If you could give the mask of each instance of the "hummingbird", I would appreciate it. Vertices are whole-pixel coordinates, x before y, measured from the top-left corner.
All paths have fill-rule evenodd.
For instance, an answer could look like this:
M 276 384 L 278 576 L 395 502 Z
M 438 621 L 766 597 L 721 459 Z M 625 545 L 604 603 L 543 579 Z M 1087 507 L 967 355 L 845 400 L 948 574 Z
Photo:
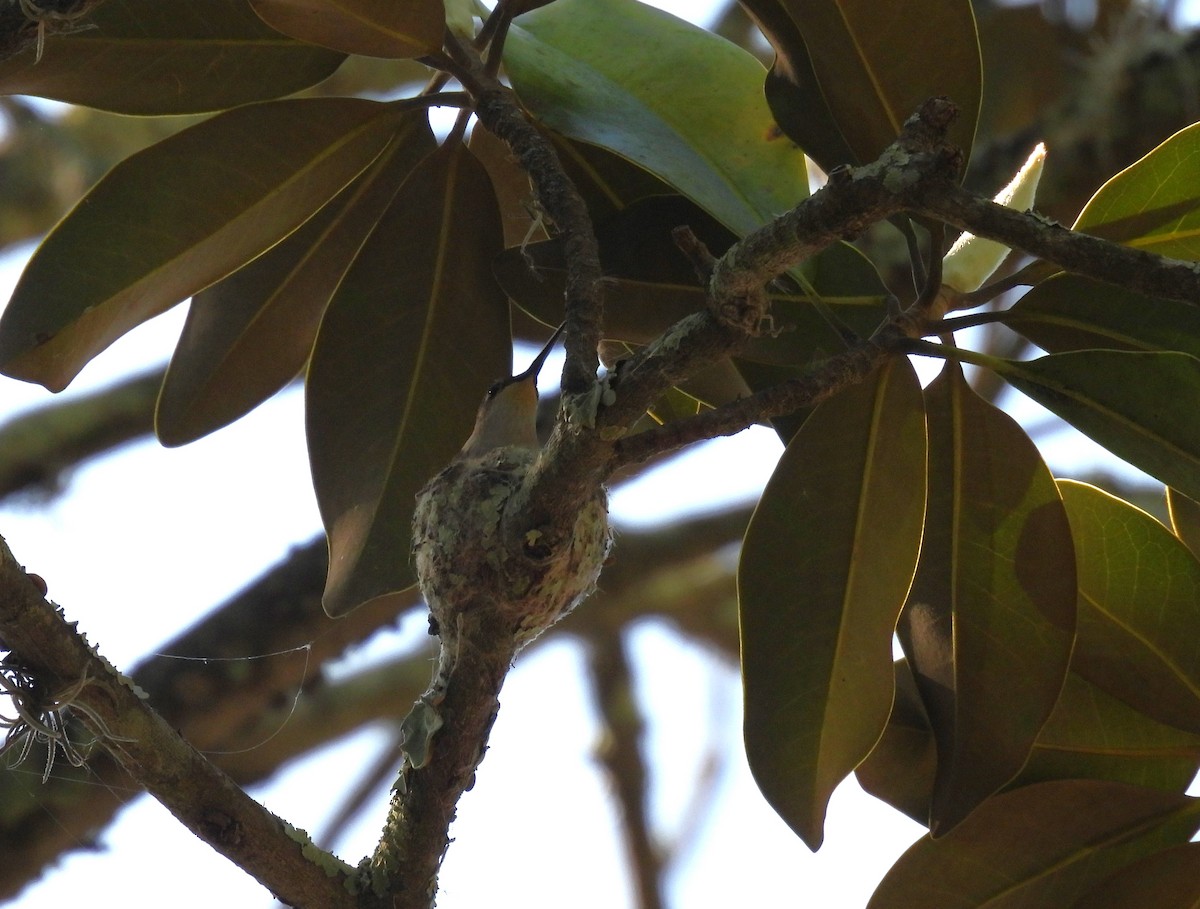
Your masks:
M 445 705 L 454 689 L 476 691 L 496 671 L 502 676 L 519 650 L 577 605 L 593 588 L 611 544 L 605 490 L 600 483 L 552 520 L 575 518 L 568 535 L 543 533 L 527 507 L 530 472 L 543 454 L 536 431 L 537 377 L 564 328 L 560 325 L 526 370 L 493 383 L 479 406 L 473 431 L 452 461 L 417 493 L 413 527 L 413 555 L 419 583 L 430 611 L 430 631 L 439 636 L 439 653 L 431 684 L 401 723 L 402 766 L 388 822 L 389 828 L 404 816 L 403 800 L 417 783 L 414 774 L 430 763 L 443 727 L 457 728 L 471 711 Z M 455 772 L 471 774 L 483 756 L 482 744 Z
M 498 380 L 490 386 L 478 410 L 473 431 L 456 458 L 478 458 L 496 449 L 512 446 L 535 450 L 540 448 L 536 427 L 536 419 L 538 402 L 537 379 L 545 362 L 565 327 L 562 322 L 527 368 L 517 375 Z
M 529 519 L 523 508 L 526 482 L 542 451 L 536 432 L 537 376 L 562 332 L 561 324 L 526 370 L 493 383 L 478 409 L 473 432 L 450 463 L 417 493 L 413 537 L 413 551 L 418 580 L 431 611 L 431 629 L 442 637 L 443 651 L 462 621 L 492 611 L 511 635 L 514 653 L 576 606 L 592 589 L 611 544 L 605 489 L 598 483 L 594 493 L 572 505 L 577 517 L 569 540 L 556 548 L 545 546 L 540 528 L 522 525 Z

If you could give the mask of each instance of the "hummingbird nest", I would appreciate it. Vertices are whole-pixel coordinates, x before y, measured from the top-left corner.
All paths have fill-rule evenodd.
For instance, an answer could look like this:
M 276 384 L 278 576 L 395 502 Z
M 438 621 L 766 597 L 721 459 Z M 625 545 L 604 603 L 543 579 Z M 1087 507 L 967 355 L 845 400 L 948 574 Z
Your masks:
M 569 544 L 556 549 L 547 546 L 537 528 L 514 526 L 521 513 L 522 486 L 539 452 L 534 449 L 507 445 L 480 456 L 456 460 L 428 483 L 418 494 L 414 523 L 414 548 L 417 574 L 437 632 L 449 630 L 475 610 L 493 610 L 512 632 L 516 651 L 559 620 L 592 591 L 611 543 L 605 490 L 598 486 L 594 495 L 576 505 L 577 517 Z

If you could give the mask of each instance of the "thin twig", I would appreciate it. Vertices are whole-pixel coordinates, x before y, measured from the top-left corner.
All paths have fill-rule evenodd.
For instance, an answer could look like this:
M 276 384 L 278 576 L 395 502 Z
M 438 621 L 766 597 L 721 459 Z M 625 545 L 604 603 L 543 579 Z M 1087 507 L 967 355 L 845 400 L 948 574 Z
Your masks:
M 1146 294 L 1191 303 L 1200 303 L 1200 263 L 1172 259 L 1068 229 L 1064 226 L 1031 213 L 1015 211 L 972 193 L 949 181 L 934 180 L 918 184 L 911 195 L 911 207 L 923 214 L 979 236 L 984 236 L 1053 263 L 1062 269 Z
M 598 244 L 586 205 L 563 168 L 549 140 L 530 123 L 511 92 L 492 75 L 473 49 L 456 42 L 447 44 L 454 60 L 454 75 L 476 99 L 476 113 L 480 123 L 508 145 L 520 166 L 529 174 L 539 207 L 545 212 L 562 238 L 567 275 L 565 296 L 566 324 L 564 344 L 567 356 L 562 379 L 562 391 L 569 409 L 572 397 L 587 396 L 596 384 L 599 364 L 597 354 L 603 320 L 602 276 Z

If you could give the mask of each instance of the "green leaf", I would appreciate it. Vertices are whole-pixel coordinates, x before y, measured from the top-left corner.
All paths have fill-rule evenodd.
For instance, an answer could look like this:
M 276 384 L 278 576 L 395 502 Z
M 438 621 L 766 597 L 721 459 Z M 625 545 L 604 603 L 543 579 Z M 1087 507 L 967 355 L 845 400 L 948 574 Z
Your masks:
M 1101 779 L 1182 792 L 1194 778 L 1200 757 L 1200 737 L 1154 721 L 1104 692 L 1071 671 L 1053 712 L 1040 732 L 1028 762 L 1010 788 L 1014 789 L 1043 781 L 1059 779 Z M 927 821 L 936 768 L 936 749 L 934 737 L 906 660 L 896 662 L 896 699 L 885 732 L 868 758 L 855 770 L 862 788 L 923 824 Z
M 1071 780 L 1034 784 L 991 798 L 973 815 L 942 838 L 923 837 L 897 861 L 874 893 L 867 909 L 1024 909 L 1066 906 L 1115 871 L 1144 856 L 1187 841 L 1196 824 L 1197 802 L 1184 795 L 1105 781 Z
M 910 667 L 905 659 L 894 662 L 896 691 L 891 713 L 883 733 L 868 757 L 856 768 L 855 774 L 863 789 L 923 825 L 928 824 L 937 760 L 935 739 Z
M 442 0 L 272 0 L 250 0 L 251 6 L 267 25 L 280 32 L 297 39 L 346 53 L 386 58 L 411 58 L 439 52 L 442 46 L 445 23 L 445 12 Z
M 656 424 L 661 425 L 677 420 L 694 416 L 703 409 L 704 403 L 699 399 L 677 388 L 671 388 L 656 401 L 647 411 L 647 418 Z
M 672 240 L 671 229 L 686 223 L 716 256 L 734 243 L 733 234 L 685 198 L 675 195 L 640 199 L 595 223 L 602 270 L 613 286 L 605 307 L 605 338 L 637 344 L 646 344 L 680 319 L 703 308 L 707 297 L 694 270 Z M 495 264 L 495 274 L 507 293 L 521 308 L 543 323 L 552 324 L 561 317 L 566 281 L 566 263 L 559 237 L 504 251 Z
M 1097 348 L 1143 351 L 1181 351 L 1200 358 L 1200 306 L 1152 297 L 1075 275 L 1059 274 L 1035 286 L 1000 317 L 1000 321 L 1049 352 L 1056 353 Z
M 427 157 L 406 180 L 339 287 L 322 322 L 306 382 L 306 409 L 310 459 L 318 502 L 329 540 L 331 562 L 323 602 L 330 615 L 343 615 L 362 603 L 412 585 L 416 575 L 409 559 L 415 493 L 456 454 L 471 432 L 477 408 L 491 382 L 509 373 L 511 349 L 507 300 L 490 275 L 490 263 L 501 247 L 500 217 L 486 172 L 465 147 L 456 142 Z
M 1200 259 L 1200 124 L 1195 124 L 1178 132 L 1139 160 L 1108 180 L 1085 206 L 1074 224 L 1074 229 L 1165 256 L 1189 260 Z
M 969 0 L 907 0 L 883 4 L 870 0 L 742 0 L 774 49 L 777 57 L 766 86 L 770 107 L 782 129 L 827 170 L 837 165 L 865 163 L 874 160 L 898 134 L 904 121 L 928 98 L 948 95 L 960 108 L 960 118 L 949 134 L 952 142 L 965 150 L 972 147 L 981 98 L 982 66 L 973 12 Z
M 321 47 L 300 43 L 265 26 L 253 13 L 247 0 L 199 0 L 171 3 L 160 0 L 105 0 L 88 15 L 85 27 L 46 39 L 42 60 L 35 60 L 33 49 L 0 63 L 0 93 L 33 95 L 121 113 L 147 115 L 200 113 L 281 97 L 315 84 L 333 73 L 346 57 Z
M 639 199 L 655 195 L 672 194 L 672 188 L 645 168 L 617 154 L 599 146 L 577 141 L 553 131 L 546 130 L 566 172 L 581 194 L 594 220 L 613 214 Z
M 1128 865 L 1104 880 L 1072 904 L 1072 909 L 1128 909 L 1135 906 L 1153 907 L 1153 909 L 1193 909 L 1200 904 L 1200 875 L 1196 872 L 1200 864 L 1200 843 L 1192 842 L 1154 853 Z
M 818 407 L 789 445 L 766 488 L 748 528 L 738 572 L 747 756 L 757 783 L 772 806 L 814 851 L 822 844 L 825 811 L 834 787 L 866 756 L 882 732 L 893 702 L 892 633 L 916 564 L 924 508 L 925 438 L 920 385 L 908 359 L 898 358 Z
M 940 376 L 925 389 L 930 441 L 928 506 L 919 567 L 898 630 L 936 735 L 939 766 L 932 799 L 931 830 L 938 835 L 951 828 L 1018 773 L 1059 695 L 1067 669 L 1075 621 L 1076 580 L 1070 526 L 1053 480 L 1036 447 L 1013 420 L 971 391 L 958 365 L 949 361 Z
M 828 172 L 840 164 L 859 161 L 859 157 L 849 145 L 822 90 L 802 34 L 787 10 L 776 0 L 744 0 L 741 5 L 755 22 L 775 51 L 775 60 L 767 75 L 764 87 L 765 98 L 779 129 L 799 145 L 820 166 Z
M 611 149 L 663 179 L 741 236 L 809 195 L 803 155 L 792 144 L 774 134 L 772 117 L 761 95 L 762 67 L 751 55 L 715 35 L 634 0 L 559 0 L 527 15 L 513 25 L 506 45 L 505 62 L 518 96 L 540 121 L 566 136 Z
M 1196 557 L 1200 559 L 1200 503 L 1186 496 L 1169 486 L 1166 491 L 1166 498 L 1173 532 L 1190 550 Z
M 1194 404 L 1200 397 L 1200 360 L 1186 354 L 1173 352 L 1128 352 L 1104 350 L 1085 350 L 1044 356 L 1024 362 L 987 358 L 986 363 L 1009 383 L 1126 461 L 1193 498 L 1200 497 L 1200 414 Z
M 595 224 L 602 268 L 613 289 L 605 308 L 605 333 L 608 338 L 636 344 L 647 344 L 680 319 L 706 307 L 706 292 L 694 270 L 673 241 L 671 232 L 676 226 L 687 225 L 715 256 L 724 253 L 735 241 L 734 235 L 692 202 L 676 194 L 640 199 Z M 821 298 L 854 330 L 867 337 L 885 317 L 885 291 L 872 265 L 854 248 L 838 242 L 811 260 L 810 273 Z M 844 348 L 844 339 L 834 333 L 802 293 L 779 289 L 772 291 L 772 317 L 778 333 L 753 340 L 740 357 L 758 362 L 807 366 L 816 355 L 826 355 Z M 496 277 L 519 306 L 547 325 L 560 318 L 567 274 L 560 238 L 504 251 L 495 265 Z
M 1200 736 L 1158 722 L 1106 693 L 1074 672 L 1069 672 L 1062 692 L 1053 712 L 1040 733 L 1029 760 L 1014 785 L 1018 787 L 1045 780 L 1075 778 L 1104 779 L 1181 792 L 1191 783 L 1200 764 Z
M 324 309 L 362 244 L 413 167 L 437 146 L 424 111 L 409 113 L 389 146 L 367 171 L 292 235 L 230 276 L 194 296 L 184 328 L 164 380 L 155 418 L 157 436 L 166 445 L 183 445 L 233 421 L 257 406 L 297 376 L 308 360 Z
M 1200 563 L 1175 536 L 1150 516 L 1119 499 L 1085 484 L 1059 481 L 1075 538 L 1079 583 L 1079 609 L 1077 641 L 1072 661 L 1073 669 L 1104 690 L 1151 717 L 1200 734 L 1200 617 L 1195 609 L 1200 600 Z
M 196 293 L 263 252 L 301 225 L 373 160 L 397 130 L 399 111 L 377 102 L 345 98 L 276 101 L 242 107 L 210 118 L 126 159 L 111 170 L 43 241 L 22 275 L 0 322 L 0 363 L 5 374 L 61 391 L 89 360 L 130 329 Z
M 584 202 L 594 223 L 599 225 L 637 201 L 652 196 L 673 195 L 672 188 L 637 165 L 599 147 L 575 141 L 544 128 L 542 132 L 553 146 L 561 164 Z M 505 247 L 528 246 L 547 237 L 547 225 L 538 220 L 540 216 L 534 203 L 528 174 L 513 157 L 508 145 L 485 129 L 472 130 L 469 146 L 489 171 L 505 220 Z
M 749 391 L 739 372 L 730 361 L 724 360 L 699 371 L 680 384 L 680 390 L 706 404 L 714 407 L 746 396 Z

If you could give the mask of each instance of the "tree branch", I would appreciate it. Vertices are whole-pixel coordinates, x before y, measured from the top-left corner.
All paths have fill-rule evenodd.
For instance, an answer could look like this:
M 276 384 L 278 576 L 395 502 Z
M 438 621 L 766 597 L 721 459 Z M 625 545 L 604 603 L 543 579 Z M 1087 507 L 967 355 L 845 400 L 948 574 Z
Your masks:
M 687 317 L 629 361 L 613 383 L 617 399 L 597 417 L 601 435 L 615 439 L 606 469 L 613 470 L 695 441 L 738 432 L 747 426 L 815 404 L 849 383 L 861 380 L 901 338 L 937 331 L 933 318 L 942 314 L 925 310 L 922 301 L 885 325 L 871 339 L 817 365 L 806 375 L 696 416 L 628 437 L 624 434 L 654 398 L 702 365 L 736 352 L 768 312 L 769 300 L 764 289 L 767 282 L 839 239 L 852 238 L 871 224 L 902 211 L 923 215 L 1026 252 L 1067 270 L 1155 296 L 1200 304 L 1200 264 L 1171 259 L 1070 230 L 1030 212 L 1016 212 L 960 188 L 956 178 L 961 157 L 943 143 L 953 110 L 947 101 L 934 99 L 907 121 L 901 137 L 873 164 L 832 173 L 827 186 L 729 249 L 713 266 L 709 290 L 712 311 Z
M 103 659 L 43 596 L 6 547 L 0 545 L 0 637 L 20 666 L 53 690 L 78 687 L 72 700 L 95 736 L 115 758 L 192 832 L 257 879 L 285 902 L 302 907 L 354 907 L 357 901 L 344 884 L 353 879 L 354 870 L 316 849 L 302 832 L 293 829 L 252 799 L 185 740 L 144 701 L 144 693 Z
M 961 153 L 946 144 L 945 131 L 955 116 L 955 107 L 943 99 L 932 99 L 906 122 L 901 136 L 872 165 L 836 171 L 821 190 L 734 245 L 714 264 L 709 285 L 710 311 L 689 316 L 632 358 L 616 379 L 616 402 L 603 410 L 599 420 L 602 432 L 615 440 L 606 469 L 613 470 L 694 441 L 735 433 L 757 422 L 807 407 L 870 373 L 898 337 L 920 332 L 926 314 L 919 309 L 886 323 L 873 338 L 817 366 L 810 374 L 700 415 L 627 437 L 627 429 L 661 393 L 702 366 L 733 354 L 756 333 L 769 308 L 766 284 L 839 240 L 851 239 L 873 224 L 909 208 L 914 190 L 930 182 L 955 182 L 961 163 Z
M 980 236 L 991 238 L 1054 264 L 1065 270 L 1150 295 L 1192 303 L 1200 303 L 1200 263 L 1172 259 L 1076 231 L 1031 212 L 1018 212 L 976 195 L 949 181 L 935 180 L 920 184 L 912 195 L 912 210 Z
M 458 801 L 473 784 L 475 772 L 483 758 L 489 733 L 499 710 L 499 693 L 515 653 L 515 642 L 506 618 L 495 610 L 485 609 L 461 614 L 457 629 L 441 629 L 441 664 L 429 697 L 436 700 L 437 726 L 424 730 L 430 737 L 436 731 L 435 757 L 414 758 L 415 744 L 405 739 L 406 762 L 393 789 L 391 804 L 383 835 L 367 869 L 372 890 L 380 905 L 398 909 L 426 909 L 433 904 L 439 869 L 449 843 L 448 829 L 455 816 Z
M 317 673 L 321 664 L 421 603 L 414 591 L 388 605 L 375 601 L 339 621 L 328 620 L 320 605 L 325 559 L 325 541 L 317 539 L 293 552 L 253 584 L 162 648 L 164 653 L 198 657 L 187 661 L 156 655 L 131 673 L 166 719 L 241 785 L 253 783 L 307 750 L 379 717 L 395 721 L 428 680 L 429 652 L 423 649 L 399 659 L 396 665 L 330 686 Z M 655 529 L 623 531 L 621 558 L 608 567 L 602 600 L 551 631 L 587 635 L 595 616 L 625 623 L 648 614 L 659 615 L 732 660 L 737 656 L 737 625 L 730 556 L 713 553 L 739 540 L 749 512 L 744 508 Z M 31 785 L 20 769 L 0 773 L 0 850 L 8 860 L 0 864 L 0 900 L 10 898 L 68 850 L 83 848 L 141 789 L 105 751 L 96 748 L 81 771 L 62 762 L 48 781 Z M 310 640 L 310 651 L 266 660 L 202 660 L 207 657 L 251 655 L 284 650 Z M 385 703 L 374 696 L 383 688 L 389 693 Z M 301 685 L 304 693 L 297 704 L 294 696 Z M 37 768 L 40 754 L 29 759 Z
M 888 323 L 873 337 L 816 365 L 807 375 L 779 383 L 755 393 L 685 419 L 676 420 L 619 440 L 615 444 L 610 464 L 614 471 L 699 441 L 735 434 L 756 423 L 816 405 L 840 390 L 865 378 L 894 350 L 894 341 L 908 336 L 905 326 L 913 324 L 911 319 L 902 318 Z
M 545 212 L 562 238 L 566 267 L 565 311 L 566 323 L 564 342 L 566 357 L 561 386 L 568 413 L 580 396 L 587 398 L 596 384 L 599 364 L 597 352 L 603 321 L 602 275 L 598 244 L 586 205 L 563 168 L 550 142 L 529 121 L 511 91 L 492 75 L 474 50 L 456 41 L 448 47 L 455 53 L 455 75 L 476 100 L 476 115 L 483 126 L 506 143 L 522 168 L 530 175 L 538 208 Z
M 161 368 L 129 378 L 102 390 L 40 407 L 12 418 L 0 426 L 0 498 L 31 490 L 57 490 L 62 474 L 86 459 L 152 433 L 154 408 L 163 375 Z

